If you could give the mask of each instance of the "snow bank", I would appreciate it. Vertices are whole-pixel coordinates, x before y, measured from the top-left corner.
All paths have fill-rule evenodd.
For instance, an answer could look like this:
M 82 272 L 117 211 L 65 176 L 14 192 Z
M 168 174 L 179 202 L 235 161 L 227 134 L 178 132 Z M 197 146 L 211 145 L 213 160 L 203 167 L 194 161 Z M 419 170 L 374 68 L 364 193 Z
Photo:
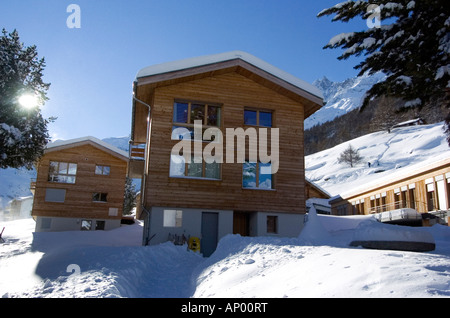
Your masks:
M 348 245 L 356 234 L 365 239 L 391 231 L 387 234 L 392 238 L 395 232 L 405 240 L 406 234 L 397 226 L 376 223 L 368 217 L 333 217 L 311 213 L 303 233 L 297 238 L 267 237 L 242 237 L 238 235 L 226 235 L 219 243 L 216 251 L 208 258 L 187 250 L 186 246 L 176 246 L 170 243 L 144 247 L 139 244 L 142 233 L 142 224 L 137 224 L 110 231 L 88 232 L 34 233 L 34 221 L 30 219 L 3 223 L 5 243 L 0 246 L 0 295 L 4 297 L 87 298 L 133 297 L 144 298 L 189 298 L 222 297 L 226 298 L 339 297 L 450 297 L 450 227 L 439 225 L 420 229 L 434 237 L 436 244 L 436 251 L 425 253 L 365 249 Z
M 423 228 L 417 227 L 410 227 L 397 225 L 387 224 L 379 222 L 374 219 L 370 219 L 361 223 L 355 229 L 353 237 L 353 241 L 387 241 L 410 242 L 416 242 L 435 243 L 435 241 L 431 233 L 430 233 Z
M 301 232 L 299 236 L 299 240 L 314 245 L 322 245 L 327 244 L 332 241 L 331 234 L 326 230 L 318 216 L 316 210 L 314 206 L 312 206 L 309 211 L 308 216 L 308 220 Z
M 299 237 L 294 239 L 257 237 L 241 237 L 237 235 L 228 235 L 221 240 L 215 253 L 196 268 L 193 275 L 193 283 L 196 287 L 193 297 L 220 297 L 229 298 L 252 297 L 276 298 L 287 297 L 397 297 L 443 297 L 450 296 L 450 267 L 446 256 L 442 258 L 436 254 L 340 247 L 342 243 L 349 242 L 352 236 L 342 235 L 343 231 L 351 230 L 354 225 L 362 231 L 358 233 L 365 239 L 381 235 L 388 231 L 391 237 L 398 227 L 379 223 L 371 218 L 339 218 L 313 214 L 308 216 L 308 221 Z M 334 224 L 342 224 L 333 231 L 326 230 L 326 225 Z M 439 227 L 439 231 L 445 233 L 441 238 L 450 233 L 450 228 Z M 410 239 L 402 229 L 399 235 L 404 239 Z M 441 247 L 449 245 L 449 240 L 441 241 Z M 447 256 L 449 251 L 446 247 L 441 250 Z M 345 221 L 350 221 L 351 225 L 344 225 Z M 430 228 L 429 232 L 434 234 L 434 229 Z

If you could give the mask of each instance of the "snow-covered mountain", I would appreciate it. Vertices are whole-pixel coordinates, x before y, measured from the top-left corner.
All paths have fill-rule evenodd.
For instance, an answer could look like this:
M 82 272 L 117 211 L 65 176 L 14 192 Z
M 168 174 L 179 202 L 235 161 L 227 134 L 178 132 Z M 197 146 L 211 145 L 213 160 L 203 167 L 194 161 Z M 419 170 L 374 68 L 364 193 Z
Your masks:
M 345 193 L 348 189 L 355 189 L 360 186 L 366 185 L 371 182 L 380 181 L 382 178 L 392 176 L 397 173 L 403 173 L 408 169 L 418 165 L 424 165 L 433 161 L 450 157 L 450 148 L 447 143 L 443 128 L 443 122 L 435 124 L 404 127 L 392 129 L 390 133 L 386 131 L 375 132 L 343 143 L 331 148 L 305 157 L 306 175 L 308 179 L 329 192 L 332 196 Z M 363 159 L 361 163 L 352 168 L 347 165 L 338 163 L 338 157 L 349 145 L 358 150 Z
M 326 105 L 311 116 L 305 120 L 304 127 L 307 129 L 319 124 L 332 120 L 337 117 L 341 116 L 354 109 L 360 107 L 366 92 L 375 84 L 385 79 L 385 75 L 382 73 L 377 73 L 370 76 L 366 74 L 358 77 L 349 78 L 342 82 L 333 82 L 324 76 L 324 77 L 313 82 L 313 85 L 320 89 L 323 93 Z

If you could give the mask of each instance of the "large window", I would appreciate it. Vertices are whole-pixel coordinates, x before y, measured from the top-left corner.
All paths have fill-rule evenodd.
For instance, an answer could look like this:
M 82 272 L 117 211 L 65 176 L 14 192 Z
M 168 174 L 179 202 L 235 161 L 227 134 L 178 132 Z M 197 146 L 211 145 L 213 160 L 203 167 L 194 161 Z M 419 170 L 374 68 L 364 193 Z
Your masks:
M 206 163 L 201 157 L 195 158 L 192 155 L 190 163 L 186 163 L 185 158 L 180 155 L 175 155 L 171 154 L 170 171 L 170 177 L 189 177 L 194 178 L 215 179 L 217 180 L 221 178 L 221 164 L 216 162 L 210 163 Z
M 203 103 L 181 102 L 174 102 L 173 117 L 172 138 L 173 140 L 194 139 L 194 125 L 195 121 L 201 121 L 203 129 L 201 138 L 203 138 L 203 131 L 209 128 L 220 127 L 221 123 L 221 107 L 217 105 Z M 203 140 L 207 142 L 212 140 Z M 185 128 L 183 129 L 177 129 L 179 128 Z
M 273 175 L 271 170 L 272 168 L 271 163 L 252 162 L 246 161 L 243 165 L 243 188 L 262 189 L 274 189 L 273 179 Z
M 73 163 L 62 162 L 50 161 L 48 181 L 53 182 L 74 184 L 76 180 L 77 164 Z
M 172 140 L 192 140 L 193 143 L 202 143 L 202 148 L 206 143 L 217 142 L 214 137 L 221 134 L 204 134 L 205 130 L 211 128 L 220 129 L 221 123 L 221 105 L 215 104 L 188 102 L 174 102 L 173 113 Z M 171 154 L 170 165 L 170 177 L 184 177 L 193 178 L 212 179 L 217 180 L 221 178 L 221 163 L 215 162 L 211 163 L 207 163 L 202 156 L 196 157 L 192 154 L 189 163 L 182 154 Z M 202 126 L 202 130 L 196 133 L 194 125 L 196 121 L 201 121 Z M 192 145 L 191 149 L 196 148 Z

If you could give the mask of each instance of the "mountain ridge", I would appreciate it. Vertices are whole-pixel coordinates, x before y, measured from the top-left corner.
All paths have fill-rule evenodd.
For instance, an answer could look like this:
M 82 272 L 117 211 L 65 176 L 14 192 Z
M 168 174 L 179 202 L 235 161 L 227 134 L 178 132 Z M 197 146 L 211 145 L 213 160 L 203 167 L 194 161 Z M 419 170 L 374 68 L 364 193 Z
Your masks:
M 375 84 L 382 81 L 387 77 L 382 73 L 380 72 L 373 75 L 369 75 L 366 73 L 360 76 L 349 78 L 341 82 L 333 82 L 325 76 L 313 82 L 313 85 L 320 89 L 323 93 L 325 105 L 315 113 L 306 119 L 304 125 L 305 130 L 332 120 L 360 107 L 367 91 Z

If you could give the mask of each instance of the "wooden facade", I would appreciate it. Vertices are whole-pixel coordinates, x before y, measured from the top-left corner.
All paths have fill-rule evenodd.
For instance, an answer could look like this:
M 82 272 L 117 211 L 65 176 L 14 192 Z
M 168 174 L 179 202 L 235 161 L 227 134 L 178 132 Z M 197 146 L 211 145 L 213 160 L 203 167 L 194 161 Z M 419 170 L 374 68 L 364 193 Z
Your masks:
M 130 169 L 135 176 L 142 174 L 141 205 L 145 211 L 150 211 L 154 207 L 177 208 L 222 211 L 234 211 L 235 217 L 233 222 L 236 232 L 244 233 L 251 232 L 246 224 L 251 221 L 247 214 L 258 212 L 305 215 L 305 197 L 306 193 L 304 169 L 303 121 L 322 106 L 322 98 L 294 85 L 290 82 L 250 63 L 239 55 L 236 57 L 188 67 L 175 67 L 169 70 L 144 75 L 136 79 L 133 106 L 131 142 L 132 148 L 136 145 L 145 145 L 145 151 L 131 152 L 138 154 L 136 158 L 131 158 Z M 177 102 L 188 104 L 191 110 L 194 104 L 209 105 L 220 109 L 220 118 L 216 127 L 223 133 L 223 161 L 220 165 L 220 171 L 215 178 L 176 176 L 171 175 L 171 150 L 181 141 L 172 137 L 172 131 L 177 124 L 175 106 Z M 276 145 L 279 150 L 279 170 L 272 176 L 270 189 L 246 188 L 243 184 L 243 163 L 237 160 L 239 153 L 237 144 L 230 145 L 226 138 L 227 129 L 267 129 L 269 133 L 268 143 L 270 155 L 270 134 L 273 128 L 279 129 L 279 141 Z M 244 124 L 245 111 L 270 113 L 272 124 L 268 127 L 259 124 Z M 198 147 L 203 150 L 211 146 L 210 142 L 191 140 L 192 149 Z M 234 162 L 226 160 L 226 147 L 234 147 Z M 249 144 L 247 140 L 245 152 L 249 158 Z
M 312 102 L 304 97 L 293 94 L 278 84 L 259 77 L 260 69 L 256 74 L 241 66 L 243 61 L 218 67 L 209 66 L 206 73 L 191 75 L 192 73 L 175 74 L 152 80 L 147 78 L 138 79 L 136 97 L 152 106 L 149 125 L 149 150 L 147 156 L 147 166 L 145 170 L 145 181 L 143 197 L 144 206 L 166 206 L 171 207 L 184 206 L 189 208 L 200 207 L 212 209 L 226 209 L 244 211 L 274 211 L 294 213 L 305 213 L 305 195 L 303 129 L 303 122 L 306 116 L 310 115 Z M 280 164 L 278 172 L 274 178 L 275 188 L 270 190 L 243 189 L 242 184 L 242 163 L 227 163 L 221 165 L 221 178 L 217 180 L 202 180 L 191 178 L 173 178 L 169 176 L 171 149 L 179 140 L 171 140 L 174 102 L 178 100 L 207 103 L 221 106 L 222 118 L 219 128 L 224 132 L 229 128 L 245 127 L 244 122 L 244 109 L 266 110 L 273 113 L 273 128 L 279 128 L 279 152 Z M 147 122 L 148 114 L 145 106 L 136 103 L 134 118 L 133 141 L 143 141 L 147 133 Z M 315 104 L 315 109 L 321 108 L 320 104 Z M 305 115 L 305 108 L 309 113 Z
M 409 169 L 403 173 L 393 175 L 370 185 L 368 185 L 342 195 L 331 201 L 332 210 L 332 214 L 338 215 L 372 214 L 402 209 L 413 209 L 420 213 L 426 213 L 436 211 L 446 211 L 450 209 L 450 159 L 443 159 L 429 164 L 425 164 L 414 169 Z
M 80 229 L 82 220 L 98 220 L 102 222 L 113 220 L 120 222 L 122 215 L 124 193 L 128 159 L 125 152 L 117 150 L 110 150 L 114 147 L 105 147 L 104 143 L 94 138 L 89 137 L 52 145 L 47 148 L 44 155 L 37 164 L 37 177 L 33 185 L 34 199 L 32 215 L 35 219 L 52 218 L 77 219 L 78 225 L 68 223 L 53 230 Z

